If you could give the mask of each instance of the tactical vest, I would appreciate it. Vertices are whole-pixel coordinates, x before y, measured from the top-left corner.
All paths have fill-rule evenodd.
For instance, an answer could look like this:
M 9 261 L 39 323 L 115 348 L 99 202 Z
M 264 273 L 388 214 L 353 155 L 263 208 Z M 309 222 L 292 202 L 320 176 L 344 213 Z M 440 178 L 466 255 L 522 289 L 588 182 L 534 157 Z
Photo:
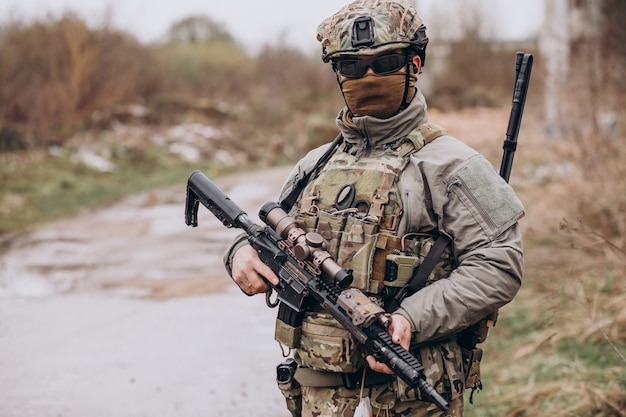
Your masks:
M 397 237 L 398 227 L 404 208 L 398 188 L 398 179 L 409 162 L 409 156 L 418 151 L 429 142 L 446 133 L 444 129 L 431 124 L 423 124 L 405 138 L 382 150 L 375 150 L 369 155 L 360 155 L 348 146 L 342 146 L 326 163 L 316 178 L 309 182 L 303 191 L 294 216 L 305 230 L 319 232 L 329 243 L 329 252 L 340 266 L 353 270 L 354 280 L 352 286 L 372 295 L 381 294 L 386 287 L 398 287 L 404 284 L 420 261 L 430 249 L 434 240 L 429 235 L 415 234 Z M 442 278 L 441 268 L 436 268 L 432 278 Z M 408 251 L 408 259 L 401 256 Z

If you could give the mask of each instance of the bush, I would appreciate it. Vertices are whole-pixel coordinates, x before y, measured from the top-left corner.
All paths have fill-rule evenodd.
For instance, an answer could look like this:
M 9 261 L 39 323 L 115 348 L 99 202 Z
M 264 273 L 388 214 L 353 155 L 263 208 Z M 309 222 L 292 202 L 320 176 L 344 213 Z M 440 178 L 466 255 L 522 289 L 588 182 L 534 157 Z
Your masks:
M 529 42 L 507 43 L 492 39 L 486 34 L 487 20 L 480 10 L 469 8 L 459 25 L 460 35 L 453 37 L 447 36 L 449 22 L 445 20 L 446 29 L 441 31 L 440 36 L 436 35 L 427 52 L 426 66 L 432 71 L 432 65 L 441 67 L 433 76 L 434 92 L 429 98 L 429 105 L 445 110 L 458 110 L 471 107 L 497 107 L 509 102 L 513 89 L 515 56 L 517 51 L 526 49 L 531 46 Z M 430 59 L 427 55 L 433 55 Z
M 0 39 L 0 138 L 13 137 L 13 147 L 29 147 L 35 145 L 61 144 L 70 132 L 84 127 L 94 111 L 119 103 L 137 99 L 154 89 L 149 60 L 145 50 L 135 39 L 124 33 L 107 28 L 94 30 L 89 28 L 81 18 L 69 12 L 58 19 L 48 18 L 26 25 L 15 22 L 4 26 Z
M 170 43 L 153 47 L 152 52 L 153 58 L 163 85 L 162 91 L 175 92 L 195 97 L 227 98 L 231 100 L 242 99 L 246 95 L 249 84 L 248 80 L 255 71 L 254 64 L 248 57 L 243 49 L 229 43 L 216 41 L 204 43 Z

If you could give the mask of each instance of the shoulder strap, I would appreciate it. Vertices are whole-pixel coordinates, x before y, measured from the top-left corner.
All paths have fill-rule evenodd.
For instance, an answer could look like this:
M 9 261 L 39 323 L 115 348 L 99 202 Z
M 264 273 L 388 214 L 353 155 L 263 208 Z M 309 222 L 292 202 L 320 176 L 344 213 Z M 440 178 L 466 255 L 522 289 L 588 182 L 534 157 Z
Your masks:
M 432 247 L 416 271 L 411 279 L 407 284 L 408 289 L 410 293 L 408 295 L 413 294 L 425 287 L 428 277 L 440 259 L 443 252 L 450 242 L 450 238 L 445 235 L 441 234 L 436 240 Z
M 447 134 L 447 131 L 443 128 L 437 125 L 430 123 L 426 123 L 419 126 L 407 135 L 403 144 L 399 149 L 398 154 L 402 157 L 412 154 L 420 150 L 427 144 L 439 137 Z
M 441 136 L 446 135 L 448 133 L 446 129 L 438 125 L 431 123 L 427 123 L 420 125 L 417 129 L 423 137 L 425 142 L 428 143 Z
M 318 172 L 319 169 L 323 167 L 343 140 L 343 137 L 340 133 L 334 140 L 324 154 L 320 158 L 312 170 L 308 172 L 301 178 L 297 182 L 289 193 L 280 203 L 281 208 L 288 213 L 292 208 L 301 192 L 302 192 L 313 174 Z

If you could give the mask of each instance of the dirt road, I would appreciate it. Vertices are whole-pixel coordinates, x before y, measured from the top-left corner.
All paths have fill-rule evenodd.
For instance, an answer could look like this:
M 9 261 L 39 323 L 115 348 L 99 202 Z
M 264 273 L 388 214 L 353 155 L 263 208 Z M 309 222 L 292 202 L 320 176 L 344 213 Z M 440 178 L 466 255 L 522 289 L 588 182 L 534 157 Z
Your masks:
M 204 208 L 200 208 L 199 227 L 194 229 L 184 225 L 185 183 L 178 188 L 163 190 L 129 198 L 111 207 L 52 224 L 11 241 L 8 251 L 0 255 L 0 416 L 5 417 L 204 416 L 238 416 L 275 417 L 286 416 L 282 397 L 274 382 L 275 366 L 281 361 L 280 349 L 272 337 L 275 311 L 266 307 L 263 297 L 246 297 L 231 283 L 220 261 L 227 244 L 238 231 L 226 229 Z M 264 202 L 275 199 L 288 170 L 280 168 L 216 181 L 224 191 L 253 217 Z

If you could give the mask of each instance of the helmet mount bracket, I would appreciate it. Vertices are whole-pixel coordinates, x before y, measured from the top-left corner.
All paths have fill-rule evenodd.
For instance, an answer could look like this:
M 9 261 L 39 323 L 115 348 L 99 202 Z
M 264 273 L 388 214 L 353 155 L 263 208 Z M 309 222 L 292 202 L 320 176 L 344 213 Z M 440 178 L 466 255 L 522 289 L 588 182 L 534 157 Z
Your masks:
M 368 47 L 374 44 L 374 31 L 372 23 L 372 18 L 369 16 L 363 16 L 356 18 L 353 24 L 352 33 L 352 46 L 356 48 L 363 47 Z

